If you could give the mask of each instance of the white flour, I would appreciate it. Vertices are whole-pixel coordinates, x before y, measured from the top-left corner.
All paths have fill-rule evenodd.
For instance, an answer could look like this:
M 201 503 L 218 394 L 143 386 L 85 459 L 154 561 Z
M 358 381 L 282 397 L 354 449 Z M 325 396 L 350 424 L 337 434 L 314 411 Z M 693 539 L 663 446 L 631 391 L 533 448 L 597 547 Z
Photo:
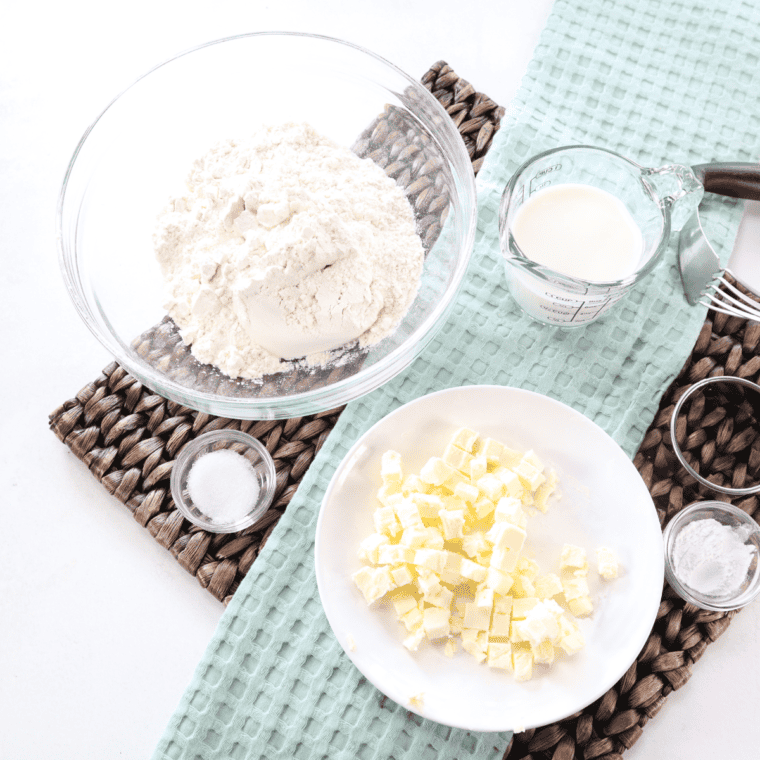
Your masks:
M 748 529 L 731 527 L 723 524 L 712 518 L 707 518 L 694 521 L 683 528 L 676 538 L 673 549 L 674 569 L 677 575 L 686 585 L 703 594 L 719 597 L 735 592 L 745 580 L 755 550 L 753 546 L 745 543 L 749 533 Z
M 373 345 L 394 330 L 407 311 L 418 290 L 425 253 L 415 229 L 414 215 L 402 190 L 371 160 L 361 158 L 323 137 L 306 124 L 287 124 L 260 129 L 249 140 L 229 140 L 219 143 L 195 163 L 187 179 L 187 194 L 173 199 L 160 219 L 155 236 L 156 252 L 169 293 L 165 306 L 198 361 L 214 365 L 231 377 L 256 378 L 289 368 L 280 361 L 306 357 L 311 364 L 324 363 L 327 351 L 358 340 L 361 346 Z

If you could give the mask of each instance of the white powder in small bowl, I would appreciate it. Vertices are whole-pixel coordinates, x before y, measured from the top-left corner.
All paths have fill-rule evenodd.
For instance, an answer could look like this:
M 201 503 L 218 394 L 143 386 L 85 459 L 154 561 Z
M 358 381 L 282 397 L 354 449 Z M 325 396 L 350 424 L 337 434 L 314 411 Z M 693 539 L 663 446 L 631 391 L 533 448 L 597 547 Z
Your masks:
M 190 469 L 187 484 L 188 493 L 194 505 L 210 519 L 221 524 L 235 523 L 244 518 L 251 510 L 257 501 L 260 489 L 257 476 L 251 463 L 241 454 L 229 449 L 221 449 L 201 455 Z
M 755 551 L 755 547 L 745 543 L 749 534 L 749 528 L 724 525 L 711 517 L 694 521 L 683 528 L 674 542 L 673 557 L 675 574 L 689 587 L 706 596 L 718 597 L 735 594 L 744 582 Z

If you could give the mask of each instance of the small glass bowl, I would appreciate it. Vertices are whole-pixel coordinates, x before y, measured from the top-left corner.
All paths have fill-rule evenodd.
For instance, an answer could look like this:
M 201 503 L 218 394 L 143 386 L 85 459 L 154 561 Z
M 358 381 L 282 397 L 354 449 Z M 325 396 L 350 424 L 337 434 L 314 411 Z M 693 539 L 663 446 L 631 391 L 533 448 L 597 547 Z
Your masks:
M 276 485 L 276 470 L 271 456 L 267 450 L 258 440 L 247 434 L 236 430 L 221 429 L 200 435 L 183 447 L 173 466 L 170 481 L 171 492 L 176 506 L 186 519 L 207 531 L 218 533 L 228 533 L 240 531 L 255 524 L 267 511 L 273 499 Z M 221 449 L 229 449 L 242 455 L 250 462 L 258 480 L 259 490 L 257 498 L 244 517 L 234 522 L 221 522 L 206 514 L 192 501 L 187 487 L 189 474 L 194 465 L 201 456 Z
M 702 486 L 734 498 L 760 493 L 760 483 L 742 488 L 735 488 L 719 485 L 709 480 L 695 470 L 688 462 L 679 444 L 677 430 L 679 420 L 683 407 L 684 413 L 688 418 L 688 408 L 686 402 L 700 394 L 726 393 L 738 389 L 743 393 L 749 393 L 752 397 L 751 403 L 755 409 L 760 402 L 760 386 L 748 379 L 730 375 L 705 378 L 695 383 L 680 397 L 671 416 L 670 429 L 672 446 L 675 454 L 680 463 Z
M 665 557 L 665 575 L 672 588 L 686 601 L 702 609 L 725 612 L 743 607 L 760 595 L 760 525 L 750 516 L 739 508 L 727 503 L 718 501 L 695 502 L 676 514 L 668 524 L 663 534 Z M 690 523 L 707 518 L 712 518 L 725 525 L 735 528 L 743 527 L 751 529 L 744 543 L 755 547 L 755 552 L 747 573 L 747 577 L 734 594 L 727 596 L 706 595 L 687 585 L 676 574 L 674 563 L 674 547 L 678 534 Z

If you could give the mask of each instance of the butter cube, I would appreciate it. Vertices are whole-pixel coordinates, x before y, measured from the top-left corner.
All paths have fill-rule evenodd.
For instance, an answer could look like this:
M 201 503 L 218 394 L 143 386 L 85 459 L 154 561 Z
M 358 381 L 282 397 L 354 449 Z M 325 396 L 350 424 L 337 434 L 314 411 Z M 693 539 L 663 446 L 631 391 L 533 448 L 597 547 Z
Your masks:
M 576 568 L 583 569 L 588 567 L 586 552 L 584 548 L 570 544 L 564 544 L 560 556 L 560 569 L 567 570 L 571 570 Z
M 547 574 L 537 576 L 533 582 L 536 597 L 543 599 L 549 599 L 564 591 L 559 577 L 553 573 L 545 573 Z
M 454 495 L 467 505 L 473 504 L 478 500 L 480 492 L 477 486 L 471 483 L 461 482 L 455 486 Z
M 494 604 L 494 590 L 485 586 L 479 587 L 475 597 L 474 602 L 478 607 L 492 609 Z
M 516 681 L 523 682 L 532 679 L 533 653 L 529 650 L 519 650 L 515 649 L 513 652 L 513 661 L 514 677 Z
M 521 501 L 517 498 L 510 496 L 505 496 L 500 499 L 496 505 L 494 513 L 494 520 L 497 522 L 508 522 L 525 529 L 527 525 L 527 515 L 523 509 Z
M 351 577 L 363 595 L 367 604 L 370 605 L 390 591 L 395 587 L 393 579 L 387 566 L 379 567 L 371 567 L 365 566 L 353 573 Z
M 461 472 L 469 475 L 469 465 L 473 458 L 472 454 L 456 446 L 449 444 L 444 451 L 442 459 L 448 464 Z
M 486 457 L 481 455 L 476 455 L 470 462 L 470 467 L 469 474 L 472 482 L 476 482 L 481 478 L 487 474 L 488 464 Z
M 548 508 L 548 500 L 555 490 L 557 482 L 556 472 L 552 471 L 547 476 L 546 481 L 537 488 L 534 497 L 534 504 L 540 511 L 545 513 Z
M 532 492 L 545 482 L 546 478 L 539 469 L 535 467 L 532 463 L 523 459 L 514 467 L 514 471 L 517 475 L 525 488 Z
M 486 536 L 487 540 L 492 541 L 494 546 L 490 561 L 490 565 L 506 573 L 510 573 L 515 570 L 519 557 L 519 553 L 523 547 L 526 536 L 525 531 L 520 528 L 509 523 L 497 523 Z
M 473 504 L 473 510 L 477 520 L 481 520 L 485 518 L 494 511 L 495 505 L 493 501 L 484 496 L 480 496 Z
M 431 485 L 438 486 L 442 485 L 453 475 L 457 472 L 456 469 L 447 463 L 441 457 L 431 457 L 421 469 L 420 474 L 422 481 Z
M 537 563 L 533 560 L 527 557 L 521 557 L 518 562 L 517 567 L 517 572 L 531 580 L 534 580 L 537 576 L 540 569 Z
M 513 578 L 513 583 L 511 589 L 513 596 L 522 598 L 529 597 L 537 597 L 536 591 L 532 581 L 527 576 L 520 574 L 516 574 L 512 576 Z
M 397 518 L 393 507 L 389 506 L 385 506 L 375 509 L 373 515 L 373 519 L 376 532 L 394 538 L 401 530 L 401 526 Z
M 397 618 L 400 618 L 411 610 L 413 609 L 417 609 L 417 602 L 413 596 L 406 594 L 393 599 L 393 605 Z
M 513 450 L 507 447 L 502 443 L 491 438 L 486 438 L 483 443 L 479 452 L 485 456 L 489 464 L 496 465 L 500 465 L 504 467 L 511 467 L 519 462 L 521 457 L 520 453 Z
M 401 460 L 401 456 L 397 451 L 389 450 L 384 453 L 381 458 L 381 480 L 384 485 L 396 485 L 399 489 L 403 480 L 403 473 Z
M 499 594 L 495 594 L 494 599 L 494 611 L 501 614 L 512 615 L 513 599 L 511 596 L 503 596 Z
M 417 629 L 404 639 L 403 644 L 409 651 L 417 651 L 421 642 L 425 639 L 425 632 L 424 628 L 421 624 Z
M 551 600 L 537 602 L 527 613 L 524 620 L 515 622 L 517 632 L 535 647 L 545 641 L 553 643 L 559 639 L 560 629 L 558 618 L 563 614 L 562 608 Z
M 467 602 L 465 605 L 465 612 L 463 624 L 465 628 L 487 631 L 490 627 L 491 619 L 492 607 L 478 605 L 474 602 Z
M 446 490 L 452 494 L 455 492 L 457 487 L 463 484 L 471 484 L 469 477 L 460 471 L 455 469 L 452 474 L 448 477 L 440 487 Z
M 429 604 L 446 610 L 448 620 L 448 615 L 453 599 L 453 593 L 448 589 L 444 587 L 441 587 L 435 592 L 423 595 L 423 600 Z
M 395 505 L 394 509 L 398 519 L 403 529 L 412 528 L 412 527 L 423 528 L 424 526 L 418 508 L 410 497 L 409 499 L 404 499 Z
M 512 576 L 493 567 L 489 567 L 487 571 L 485 582 L 486 586 L 495 592 L 502 595 L 508 594 L 513 585 L 513 580 Z
M 555 653 L 554 646 L 551 641 L 544 641 L 537 645 L 531 645 L 531 654 L 532 652 L 534 662 L 540 664 L 552 664 L 555 658 Z
M 447 557 L 447 553 L 436 549 L 423 548 L 415 550 L 413 560 L 411 560 L 414 565 L 425 568 L 434 572 L 439 573 L 443 571 L 446 565 Z
M 585 644 L 584 638 L 577 624 L 569 620 L 564 616 L 559 619 L 560 627 L 560 635 L 559 646 L 569 655 L 573 655 L 582 649 Z
M 589 588 L 586 578 L 582 576 L 574 577 L 563 579 L 562 584 L 565 598 L 568 603 L 572 600 L 582 597 L 586 597 L 590 595 Z
M 474 562 L 471 560 L 463 558 L 459 572 L 462 576 L 477 583 L 484 581 L 487 575 L 487 568 Z
M 447 541 L 464 538 L 463 530 L 465 523 L 464 511 L 460 510 L 448 510 L 442 509 L 439 513 L 444 539 Z
M 506 496 L 516 498 L 522 498 L 525 488 L 517 473 L 507 468 L 500 467 L 493 471 L 493 475 L 498 478 L 502 482 Z
M 389 545 L 389 539 L 387 535 L 380 533 L 372 533 L 360 542 L 358 556 L 361 560 L 371 564 L 378 564 L 378 550 L 384 546 Z
M 378 550 L 378 557 L 377 564 L 384 565 L 396 565 L 405 564 L 411 562 L 414 556 L 414 551 L 404 545 L 398 544 L 387 544 Z
M 570 612 L 577 617 L 583 617 L 589 614 L 593 611 L 593 604 L 591 598 L 587 596 L 582 596 L 570 600 L 567 602 Z
M 488 643 L 488 637 L 486 632 L 478 629 L 469 629 L 465 627 L 461 630 L 462 648 L 474 657 L 479 663 L 486 659 L 486 655 Z
M 381 486 L 377 493 L 377 497 L 383 506 L 393 506 L 404 498 L 399 485 L 394 483 L 388 483 Z
M 597 567 L 600 576 L 606 580 L 612 580 L 618 576 L 619 568 L 619 564 L 616 556 L 608 547 L 600 547 L 596 550 L 597 558 Z
M 446 558 L 445 571 L 458 574 L 459 575 L 463 559 L 462 555 L 456 552 L 445 550 Z
M 442 589 L 441 588 L 439 576 L 434 572 L 424 567 L 420 567 L 415 583 L 422 594 L 427 595 L 435 594 Z
M 530 464 L 535 468 L 541 472 L 543 472 L 545 468 L 544 464 L 540 458 L 537 455 L 534 450 L 530 449 L 523 454 L 520 461 L 526 462 Z
M 414 577 L 408 565 L 402 565 L 397 567 L 392 567 L 390 571 L 394 582 L 398 587 L 407 585 L 413 582 Z
M 501 498 L 505 491 L 504 483 L 493 474 L 487 474 L 475 481 L 482 495 L 489 499 L 490 501 L 495 503 Z
M 513 598 L 512 603 L 512 619 L 518 619 L 525 618 L 527 614 L 539 601 L 536 597 L 529 597 L 527 598 Z
M 416 507 L 419 515 L 422 519 L 432 519 L 437 517 L 439 512 L 443 507 L 443 502 L 440 495 L 417 492 L 411 492 L 408 498 L 411 503 Z
M 413 633 L 421 628 L 423 621 L 423 615 L 421 610 L 416 606 L 398 619 L 402 622 L 408 632 Z
M 453 445 L 469 453 L 473 453 L 479 436 L 477 432 L 467 428 L 461 428 L 456 430 L 450 441 L 450 445 Z
M 521 631 L 520 627 L 520 623 L 525 621 L 520 621 L 512 620 L 510 627 L 510 634 L 509 638 L 512 643 L 527 643 L 527 639 Z
M 526 532 L 520 527 L 510 523 L 505 522 L 496 523 L 485 535 L 486 540 L 493 544 L 493 549 L 508 549 L 516 555 L 515 563 L 517 561 L 517 556 L 523 547 L 526 537 Z
M 501 613 L 494 610 L 489 631 L 490 637 L 509 637 L 511 622 L 510 615 Z
M 424 528 L 422 532 L 424 536 L 423 543 L 423 547 L 432 549 L 442 550 L 445 542 L 442 534 L 435 526 L 430 526 L 425 528 Z
M 410 548 L 415 549 L 422 547 L 427 539 L 428 535 L 424 527 L 412 527 L 403 530 L 400 541 L 401 544 Z
M 413 493 L 429 493 L 431 486 L 427 484 L 416 474 L 407 474 L 401 484 L 401 493 L 405 496 L 409 496 Z
M 490 548 L 483 533 L 476 530 L 475 532 L 465 535 L 462 541 L 462 550 L 470 557 L 471 557 L 488 552 Z
M 512 645 L 508 642 L 489 642 L 487 652 L 487 664 L 491 667 L 512 671 L 513 670 L 512 655 Z
M 449 637 L 445 643 L 444 649 L 444 653 L 447 657 L 452 658 L 457 651 L 457 647 L 455 639 Z

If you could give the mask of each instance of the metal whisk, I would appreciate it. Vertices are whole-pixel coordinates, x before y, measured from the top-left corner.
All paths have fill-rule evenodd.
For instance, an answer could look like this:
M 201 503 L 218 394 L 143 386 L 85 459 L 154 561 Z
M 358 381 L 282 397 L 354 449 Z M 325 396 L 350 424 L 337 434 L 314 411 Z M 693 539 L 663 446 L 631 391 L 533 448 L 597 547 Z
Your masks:
M 750 320 L 760 321 L 760 303 L 756 300 L 742 292 L 725 278 L 725 274 L 735 280 L 737 279 L 730 270 L 726 268 L 716 273 L 714 277 L 703 293 L 704 299 L 699 302 L 717 312 Z

